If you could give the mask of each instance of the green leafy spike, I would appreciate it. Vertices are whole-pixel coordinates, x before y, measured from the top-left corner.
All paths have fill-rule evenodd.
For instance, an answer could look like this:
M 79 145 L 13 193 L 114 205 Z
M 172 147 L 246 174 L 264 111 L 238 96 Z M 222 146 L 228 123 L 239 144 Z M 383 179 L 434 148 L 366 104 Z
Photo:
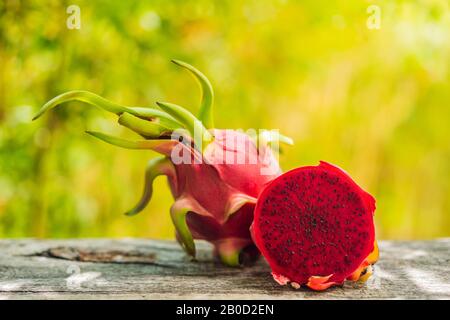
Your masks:
M 155 121 L 164 126 L 173 129 L 182 127 L 181 124 L 168 114 L 160 110 L 154 108 L 138 107 L 127 107 L 129 111 L 127 112 L 145 120 Z
M 173 165 L 168 158 L 164 157 L 150 160 L 147 166 L 145 174 L 144 190 L 141 198 L 135 207 L 124 214 L 130 216 L 135 215 L 144 209 L 148 203 L 151 199 L 153 191 L 153 182 L 155 178 L 161 175 L 166 175 L 171 173 L 175 174 Z
M 123 113 L 119 118 L 118 123 L 136 132 L 146 138 L 153 139 L 158 138 L 165 134 L 167 135 L 178 128 L 169 128 L 162 125 L 158 123 L 147 120 L 144 120 L 138 117 L 132 115 L 128 113 Z
M 293 145 L 294 143 L 293 139 L 273 130 L 272 131 L 264 130 L 263 131 L 259 133 L 258 138 L 260 144 L 269 144 L 272 142 L 276 141 L 290 145 Z
M 170 60 L 175 64 L 184 68 L 191 72 L 194 76 L 199 82 L 201 86 L 202 93 L 202 97 L 200 109 L 199 114 L 199 120 L 203 123 L 206 128 L 214 128 L 213 107 L 214 98 L 214 94 L 212 86 L 210 82 L 206 76 L 194 67 L 187 63 L 179 60 Z
M 163 102 L 157 102 L 158 106 L 173 117 L 182 124 L 188 131 L 193 139 L 196 146 L 201 146 L 201 151 L 203 151 L 211 140 L 213 138 L 209 132 L 197 118 L 191 113 L 182 107 L 175 104 Z
M 35 120 L 44 114 L 46 111 L 55 107 L 58 105 L 68 101 L 75 101 L 73 100 L 81 101 L 87 103 L 91 105 L 97 106 L 105 110 L 116 114 L 120 114 L 124 112 L 130 112 L 127 108 L 118 104 L 114 103 L 95 94 L 87 91 L 70 91 L 57 96 L 46 103 L 32 119 Z M 132 110 L 131 113 L 135 113 Z
M 47 111 L 65 102 L 74 101 L 79 101 L 102 108 L 106 111 L 119 115 L 125 113 L 129 113 L 137 117 L 149 119 L 158 118 L 162 124 L 172 127 L 179 127 L 179 124 L 170 116 L 160 110 L 150 108 L 128 107 L 117 104 L 93 93 L 86 91 L 77 90 L 73 91 L 70 91 L 57 96 L 46 103 L 32 119 L 35 120 L 42 116 Z
M 190 207 L 186 206 L 177 205 L 177 202 L 170 208 L 171 217 L 177 233 L 177 237 L 184 250 L 190 255 L 195 258 L 196 252 L 195 244 L 191 233 L 186 221 L 186 216 L 188 212 L 193 210 Z
M 167 140 L 169 139 L 149 140 L 140 140 L 136 141 L 123 139 L 99 132 L 93 131 L 87 131 L 85 132 L 97 138 L 110 144 L 128 149 L 149 149 L 158 151 L 158 148 L 165 144 L 171 143 L 175 144 L 178 141 Z

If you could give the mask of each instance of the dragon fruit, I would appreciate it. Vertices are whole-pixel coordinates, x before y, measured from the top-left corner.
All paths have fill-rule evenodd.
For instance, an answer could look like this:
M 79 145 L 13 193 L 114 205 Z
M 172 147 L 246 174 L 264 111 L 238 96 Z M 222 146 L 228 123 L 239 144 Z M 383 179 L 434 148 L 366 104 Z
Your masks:
M 255 243 L 271 267 L 274 280 L 282 285 L 289 283 L 295 288 L 305 285 L 314 290 L 324 290 L 331 286 L 343 284 L 345 280 L 366 281 L 372 273 L 372 265 L 378 260 L 378 251 L 373 220 L 375 201 L 373 197 L 364 191 L 341 169 L 323 161 L 318 166 L 301 167 L 280 175 L 269 184 L 260 195 L 254 213 L 254 221 L 251 227 L 251 232 Z
M 177 240 L 188 254 L 195 258 L 195 239 L 205 239 L 213 244 L 217 255 L 225 265 L 235 266 L 241 264 L 243 259 L 255 259 L 259 254 L 252 241 L 249 228 L 253 220 L 253 213 L 257 198 L 264 187 L 281 173 L 274 149 L 278 150 L 278 142 L 292 144 L 292 140 L 274 131 L 261 131 L 258 135 L 254 134 L 250 135 L 239 131 L 214 129 L 212 108 L 214 97 L 212 86 L 207 78 L 199 71 L 192 66 L 182 61 L 172 60 L 175 64 L 188 70 L 199 81 L 202 91 L 201 105 L 198 118 L 182 107 L 171 103 L 157 102 L 160 109 L 122 106 L 87 91 L 71 91 L 60 95 L 47 102 L 33 119 L 37 119 L 46 111 L 64 102 L 76 100 L 102 108 L 119 116 L 118 123 L 141 135 L 144 139 L 131 141 L 98 132 L 86 131 L 91 135 L 111 144 L 130 149 L 150 149 L 159 152 L 163 157 L 150 160 L 145 172 L 144 192 L 136 206 L 125 214 L 133 215 L 143 210 L 151 199 L 153 182 L 156 177 L 162 175 L 167 176 L 171 192 L 175 200 L 170 210 L 171 217 L 175 227 Z

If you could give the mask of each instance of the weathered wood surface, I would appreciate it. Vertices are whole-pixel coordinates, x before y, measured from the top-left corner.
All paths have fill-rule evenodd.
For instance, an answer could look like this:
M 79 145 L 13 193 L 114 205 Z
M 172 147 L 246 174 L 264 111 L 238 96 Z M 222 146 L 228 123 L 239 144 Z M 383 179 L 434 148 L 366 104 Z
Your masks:
M 24 240 L 0 240 L 0 299 L 269 299 L 396 299 L 400 298 L 417 299 L 450 299 L 450 239 L 442 239 L 431 241 L 414 241 L 408 242 L 384 241 L 380 243 L 381 258 L 375 269 L 375 275 L 365 284 L 348 284 L 319 293 L 303 289 L 298 290 L 277 285 L 271 278 L 268 266 L 261 259 L 255 266 L 235 269 L 222 266 L 212 258 L 209 244 L 198 242 L 199 253 L 197 262 L 189 261 L 175 242 L 140 239 L 130 239 L 38 240 L 26 239 Z

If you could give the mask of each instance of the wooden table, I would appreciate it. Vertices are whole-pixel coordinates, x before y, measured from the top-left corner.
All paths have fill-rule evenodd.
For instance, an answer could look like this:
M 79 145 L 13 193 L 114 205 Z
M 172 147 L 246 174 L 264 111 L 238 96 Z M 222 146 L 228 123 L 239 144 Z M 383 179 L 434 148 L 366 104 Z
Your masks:
M 304 289 L 295 290 L 287 286 L 283 287 L 276 284 L 271 278 L 268 266 L 262 259 L 254 266 L 242 268 L 226 268 L 212 258 L 210 246 L 204 242 L 198 242 L 198 262 L 190 261 L 175 242 L 143 239 L 98 239 L 52 240 L 18 239 L 20 240 L 0 240 L 0 299 L 397 299 L 401 298 L 414 299 L 450 299 L 450 239 L 441 239 L 430 241 L 381 241 L 380 246 L 381 258 L 375 269 L 375 275 L 365 284 L 346 283 L 343 287 L 337 287 L 324 292 L 315 292 Z

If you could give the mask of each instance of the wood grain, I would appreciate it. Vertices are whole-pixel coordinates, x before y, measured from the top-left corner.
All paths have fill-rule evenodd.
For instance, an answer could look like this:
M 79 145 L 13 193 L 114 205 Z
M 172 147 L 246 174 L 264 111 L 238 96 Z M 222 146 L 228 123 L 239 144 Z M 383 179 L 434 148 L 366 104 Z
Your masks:
M 255 266 L 242 268 L 226 268 L 212 258 L 210 246 L 204 242 L 198 242 L 198 262 L 190 261 L 175 242 L 140 239 L 89 239 L 67 240 L 44 240 L 24 239 L 22 240 L 0 240 L 0 299 L 397 299 L 401 298 L 414 299 L 450 299 L 450 239 L 441 239 L 430 241 L 381 241 L 380 246 L 381 256 L 373 277 L 365 284 L 346 283 L 343 287 L 338 287 L 319 293 L 304 289 L 296 290 L 278 285 L 271 279 L 269 266 L 261 259 Z

